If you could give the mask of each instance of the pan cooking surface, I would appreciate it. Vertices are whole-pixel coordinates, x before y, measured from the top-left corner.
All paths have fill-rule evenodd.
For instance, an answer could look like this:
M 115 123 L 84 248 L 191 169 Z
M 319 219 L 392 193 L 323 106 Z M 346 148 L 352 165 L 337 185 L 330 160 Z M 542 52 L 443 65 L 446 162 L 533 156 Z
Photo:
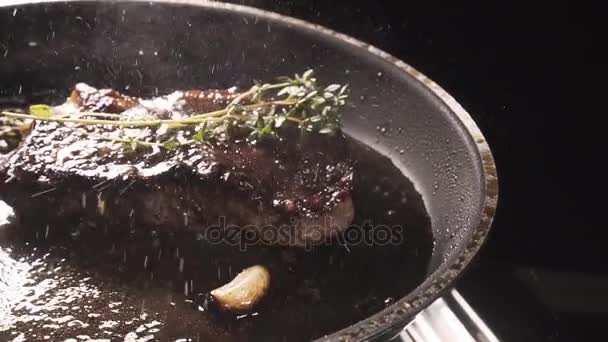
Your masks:
M 214 245 L 187 237 L 135 230 L 112 236 L 101 228 L 80 223 L 70 226 L 37 221 L 35 215 L 25 218 L 14 227 L 4 228 L 0 240 L 0 340 L 53 341 L 99 339 L 141 341 L 155 340 L 230 341 L 262 340 L 267 341 L 310 340 L 343 328 L 378 311 L 415 288 L 425 278 L 433 247 L 430 222 L 421 198 L 410 181 L 386 158 L 357 143 L 359 165 L 356 174 L 355 206 L 357 219 L 340 241 L 310 250 L 283 248 L 252 245 L 239 247 L 226 244 Z M 257 263 L 267 266 L 273 275 L 270 295 L 256 312 L 240 316 L 230 316 L 216 312 L 205 302 L 207 292 L 227 282 L 242 269 Z

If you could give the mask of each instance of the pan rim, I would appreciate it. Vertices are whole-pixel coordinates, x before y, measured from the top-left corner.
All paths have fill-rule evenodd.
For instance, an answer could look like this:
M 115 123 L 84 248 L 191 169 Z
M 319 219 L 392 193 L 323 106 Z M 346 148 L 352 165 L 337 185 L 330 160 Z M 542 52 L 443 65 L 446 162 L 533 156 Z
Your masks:
M 225 10 L 259 17 L 285 25 L 291 28 L 306 30 L 340 42 L 379 58 L 392 65 L 417 81 L 446 105 L 454 116 L 459 120 L 474 143 L 477 151 L 483 174 L 482 185 L 483 190 L 480 221 L 473 229 L 471 237 L 466 243 L 462 252 L 451 261 L 446 263 L 443 270 L 437 270 L 430 274 L 425 281 L 407 295 L 377 313 L 362 320 L 316 340 L 318 341 L 368 340 L 381 336 L 399 327 L 406 325 L 411 318 L 438 298 L 460 276 L 477 254 L 485 242 L 493 222 L 498 202 L 498 177 L 494 158 L 490 147 L 480 129 L 469 113 L 458 103 L 456 99 L 434 81 L 410 65 L 396 57 L 370 44 L 321 25 L 270 11 L 243 5 L 206 0 L 103 0 L 99 1 L 91 0 L 5 0 L 0 3 L 0 7 L 6 7 L 49 3 L 92 2 L 124 3 L 129 2 L 176 4 Z

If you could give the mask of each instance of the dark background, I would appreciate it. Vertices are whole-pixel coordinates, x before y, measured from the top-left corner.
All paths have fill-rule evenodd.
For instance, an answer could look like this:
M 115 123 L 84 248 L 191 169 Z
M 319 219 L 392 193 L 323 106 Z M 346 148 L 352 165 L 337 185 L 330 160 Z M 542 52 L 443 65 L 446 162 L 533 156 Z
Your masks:
M 248 0 L 232 2 L 264 8 L 324 25 L 372 44 L 398 57 L 433 79 L 455 97 L 472 115 L 487 138 L 495 156 L 500 182 L 499 206 L 490 238 L 474 264 L 456 286 L 503 341 L 567 341 L 606 338 L 603 326 L 608 320 L 608 259 L 605 255 L 605 224 L 599 218 L 605 209 L 603 160 L 599 145 L 602 134 L 601 117 L 605 115 L 602 90 L 607 89 L 599 72 L 604 63 L 598 52 L 605 39 L 601 33 L 602 11 L 583 4 L 502 1 L 496 2 L 370 1 L 346 0 L 278 1 Z

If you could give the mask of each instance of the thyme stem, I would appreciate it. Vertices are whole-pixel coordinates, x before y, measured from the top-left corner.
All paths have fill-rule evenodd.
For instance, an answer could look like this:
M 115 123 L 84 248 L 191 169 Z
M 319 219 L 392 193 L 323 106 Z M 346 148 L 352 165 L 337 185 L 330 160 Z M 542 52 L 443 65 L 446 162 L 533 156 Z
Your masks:
M 30 115 L 6 111 L 0 113 L 8 118 L 50 122 L 71 123 L 85 125 L 99 125 L 130 128 L 167 126 L 172 129 L 178 129 L 196 126 L 196 131 L 192 140 L 185 143 L 202 142 L 210 138 L 224 138 L 231 134 L 231 127 L 240 127 L 250 131 L 249 139 L 254 142 L 266 136 L 276 136 L 276 132 L 284 123 L 288 122 L 300 129 L 321 134 L 332 133 L 339 125 L 339 110 L 345 103 L 347 87 L 336 84 L 322 87 L 312 75 L 314 71 L 308 70 L 301 76 L 297 75 L 293 78 L 284 78 L 278 83 L 267 83 L 254 85 L 248 90 L 238 95 L 223 109 L 193 115 L 180 119 L 126 120 L 121 114 L 89 112 L 80 112 L 73 115 L 53 115 L 51 107 L 43 104 L 30 107 Z M 174 138 L 161 142 L 152 142 L 129 138 L 110 138 L 100 137 L 99 139 L 128 143 L 132 146 L 156 146 L 171 149 L 177 144 Z M 268 96 L 270 91 L 275 96 Z
M 2 114 L 7 117 L 18 119 L 29 119 L 41 121 L 54 122 L 74 123 L 88 125 L 103 125 L 127 127 L 153 127 L 165 124 L 199 124 L 208 121 L 214 121 L 226 117 L 227 109 L 224 109 L 216 111 L 192 116 L 185 119 L 170 119 L 148 120 L 109 120 L 87 119 L 64 117 L 39 117 L 34 115 L 3 111 Z M 261 102 L 261 103 L 243 106 L 243 110 L 251 110 L 273 105 L 282 106 L 294 105 L 296 101 L 272 101 L 270 102 Z M 104 116 L 111 115 L 113 118 L 115 114 L 101 113 L 93 113 L 97 116 Z M 231 116 L 235 118 L 239 117 Z
M 94 117 L 102 117 L 115 118 L 119 118 L 121 117 L 120 114 L 106 113 L 85 112 L 78 113 L 79 118 L 80 117 L 85 117 L 89 116 Z
M 40 121 L 54 122 L 75 123 L 87 125 L 105 125 L 129 127 L 140 127 L 157 126 L 163 123 L 174 123 L 176 120 L 152 120 L 148 121 L 142 120 L 125 121 L 115 120 L 81 119 L 62 117 L 40 117 L 32 115 L 3 111 L 2 114 L 11 118 L 30 119 Z

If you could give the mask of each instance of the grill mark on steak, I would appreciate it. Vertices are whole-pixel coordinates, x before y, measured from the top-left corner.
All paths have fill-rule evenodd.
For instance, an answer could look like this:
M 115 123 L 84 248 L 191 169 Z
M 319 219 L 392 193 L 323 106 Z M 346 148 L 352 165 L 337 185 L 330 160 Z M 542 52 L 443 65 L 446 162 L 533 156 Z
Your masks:
M 87 221 L 117 229 L 125 229 L 125 225 L 175 231 L 190 231 L 205 235 L 210 227 L 223 224 L 256 231 L 267 243 L 302 246 L 308 243 L 317 243 L 345 229 L 352 222 L 354 211 L 351 197 L 354 163 L 349 157 L 346 138 L 342 136 L 315 136 L 309 139 L 290 136 L 277 143 L 252 145 L 238 140 L 222 143 L 182 146 L 174 150 L 155 149 L 146 153 L 129 153 L 122 149 L 121 144 L 107 139 L 127 135 L 144 139 L 164 134 L 153 128 L 121 128 L 105 126 L 87 126 L 49 122 L 37 122 L 21 146 L 0 163 L 0 197 L 15 208 L 16 213 L 46 212 L 49 220 L 57 222 L 68 220 Z M 99 90 L 79 83 L 63 108 L 74 107 L 80 110 L 114 112 L 129 118 L 173 118 L 223 108 L 238 95 L 235 90 L 181 91 L 151 99 L 139 99 L 127 96 L 110 89 Z M 299 132 L 285 132 L 293 136 Z

